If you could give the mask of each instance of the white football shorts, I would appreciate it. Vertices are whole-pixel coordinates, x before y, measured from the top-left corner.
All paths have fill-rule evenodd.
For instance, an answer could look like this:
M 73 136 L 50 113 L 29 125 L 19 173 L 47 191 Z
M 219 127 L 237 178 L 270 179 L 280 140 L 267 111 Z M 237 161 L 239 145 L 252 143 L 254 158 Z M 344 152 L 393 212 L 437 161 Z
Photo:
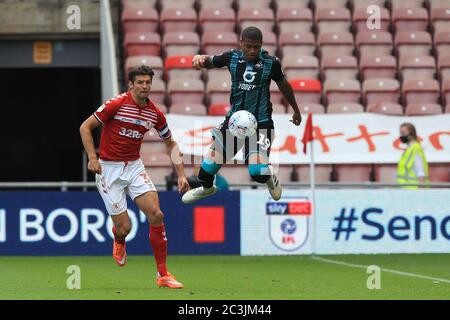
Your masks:
M 119 161 L 111 161 L 99 160 L 102 168 L 102 175 L 96 174 L 96 182 L 97 188 L 104 202 L 109 215 L 117 215 L 127 210 L 126 193 L 134 201 L 135 198 L 149 191 L 156 191 L 156 190 L 146 171 L 141 159 L 129 162 Z

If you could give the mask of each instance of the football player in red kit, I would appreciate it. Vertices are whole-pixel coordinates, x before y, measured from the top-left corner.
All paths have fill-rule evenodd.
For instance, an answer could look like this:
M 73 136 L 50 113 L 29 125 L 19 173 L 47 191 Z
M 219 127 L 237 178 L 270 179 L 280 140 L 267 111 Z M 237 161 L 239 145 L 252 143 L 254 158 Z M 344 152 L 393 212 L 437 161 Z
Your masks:
M 168 272 L 166 264 L 167 248 L 167 241 L 163 219 L 163 214 L 159 205 L 159 199 L 155 188 L 142 163 L 139 153 L 144 134 L 154 127 L 165 143 L 169 154 L 173 157 L 181 157 L 178 145 L 173 139 L 164 115 L 148 98 L 154 73 L 152 69 L 146 66 L 141 66 L 129 72 L 129 91 L 121 94 L 107 101 L 91 116 L 81 125 L 80 132 L 84 147 L 89 158 L 88 169 L 96 174 L 96 182 L 98 190 L 112 219 L 114 239 L 113 250 L 113 257 L 119 266 L 125 266 L 127 261 L 125 240 L 132 227 L 127 211 L 126 193 L 130 196 L 137 206 L 146 216 L 150 226 L 149 238 L 155 257 L 157 269 L 156 284 L 161 287 L 180 288 L 184 286 Z M 172 159 L 178 176 L 178 192 L 186 192 L 189 187 L 180 158 Z M 96 154 L 92 134 L 92 130 L 102 125 L 99 160 Z

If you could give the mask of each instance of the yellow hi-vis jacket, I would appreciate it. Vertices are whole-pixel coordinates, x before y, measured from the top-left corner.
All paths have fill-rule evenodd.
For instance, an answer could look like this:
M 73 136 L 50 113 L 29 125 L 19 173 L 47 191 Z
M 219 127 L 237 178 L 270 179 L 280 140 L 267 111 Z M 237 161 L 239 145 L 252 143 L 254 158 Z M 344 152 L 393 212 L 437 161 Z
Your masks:
M 417 142 L 407 148 L 402 155 L 397 167 L 397 184 L 411 184 L 418 183 L 419 179 L 413 169 L 414 165 L 414 161 L 417 154 L 421 157 L 424 167 L 425 176 L 424 178 L 424 182 L 429 182 L 428 164 L 425 157 L 423 150 L 420 144 Z M 413 189 L 417 189 L 419 186 L 404 186 L 404 188 Z

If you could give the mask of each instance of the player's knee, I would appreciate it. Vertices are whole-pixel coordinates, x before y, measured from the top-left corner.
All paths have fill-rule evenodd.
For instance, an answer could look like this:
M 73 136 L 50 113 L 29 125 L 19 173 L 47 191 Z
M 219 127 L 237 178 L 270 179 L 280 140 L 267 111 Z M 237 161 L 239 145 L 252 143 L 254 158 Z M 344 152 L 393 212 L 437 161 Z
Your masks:
M 164 219 L 164 215 L 162 211 L 159 209 L 155 209 L 149 216 L 149 223 L 152 225 L 157 225 L 162 224 Z
M 267 164 L 249 164 L 248 169 L 249 173 L 252 179 L 253 180 L 259 183 L 266 183 L 270 177 L 270 171 Z

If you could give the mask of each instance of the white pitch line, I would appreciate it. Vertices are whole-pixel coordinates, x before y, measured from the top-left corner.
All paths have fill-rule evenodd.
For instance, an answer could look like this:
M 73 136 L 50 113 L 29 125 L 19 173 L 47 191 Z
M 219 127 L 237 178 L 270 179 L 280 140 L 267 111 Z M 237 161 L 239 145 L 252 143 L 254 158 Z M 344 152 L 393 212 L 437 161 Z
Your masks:
M 411 273 L 390 269 L 380 268 L 381 271 L 387 272 L 404 276 L 414 277 L 417 278 L 429 280 L 442 282 L 446 283 L 450 283 L 450 280 L 446 279 L 438 278 L 427 276 Z M 349 263 L 341 261 L 322 258 L 321 257 L 313 256 L 315 257 L 311 257 L 311 259 L 320 261 L 326 263 L 335 264 L 350 267 L 367 269 L 368 266 Z

